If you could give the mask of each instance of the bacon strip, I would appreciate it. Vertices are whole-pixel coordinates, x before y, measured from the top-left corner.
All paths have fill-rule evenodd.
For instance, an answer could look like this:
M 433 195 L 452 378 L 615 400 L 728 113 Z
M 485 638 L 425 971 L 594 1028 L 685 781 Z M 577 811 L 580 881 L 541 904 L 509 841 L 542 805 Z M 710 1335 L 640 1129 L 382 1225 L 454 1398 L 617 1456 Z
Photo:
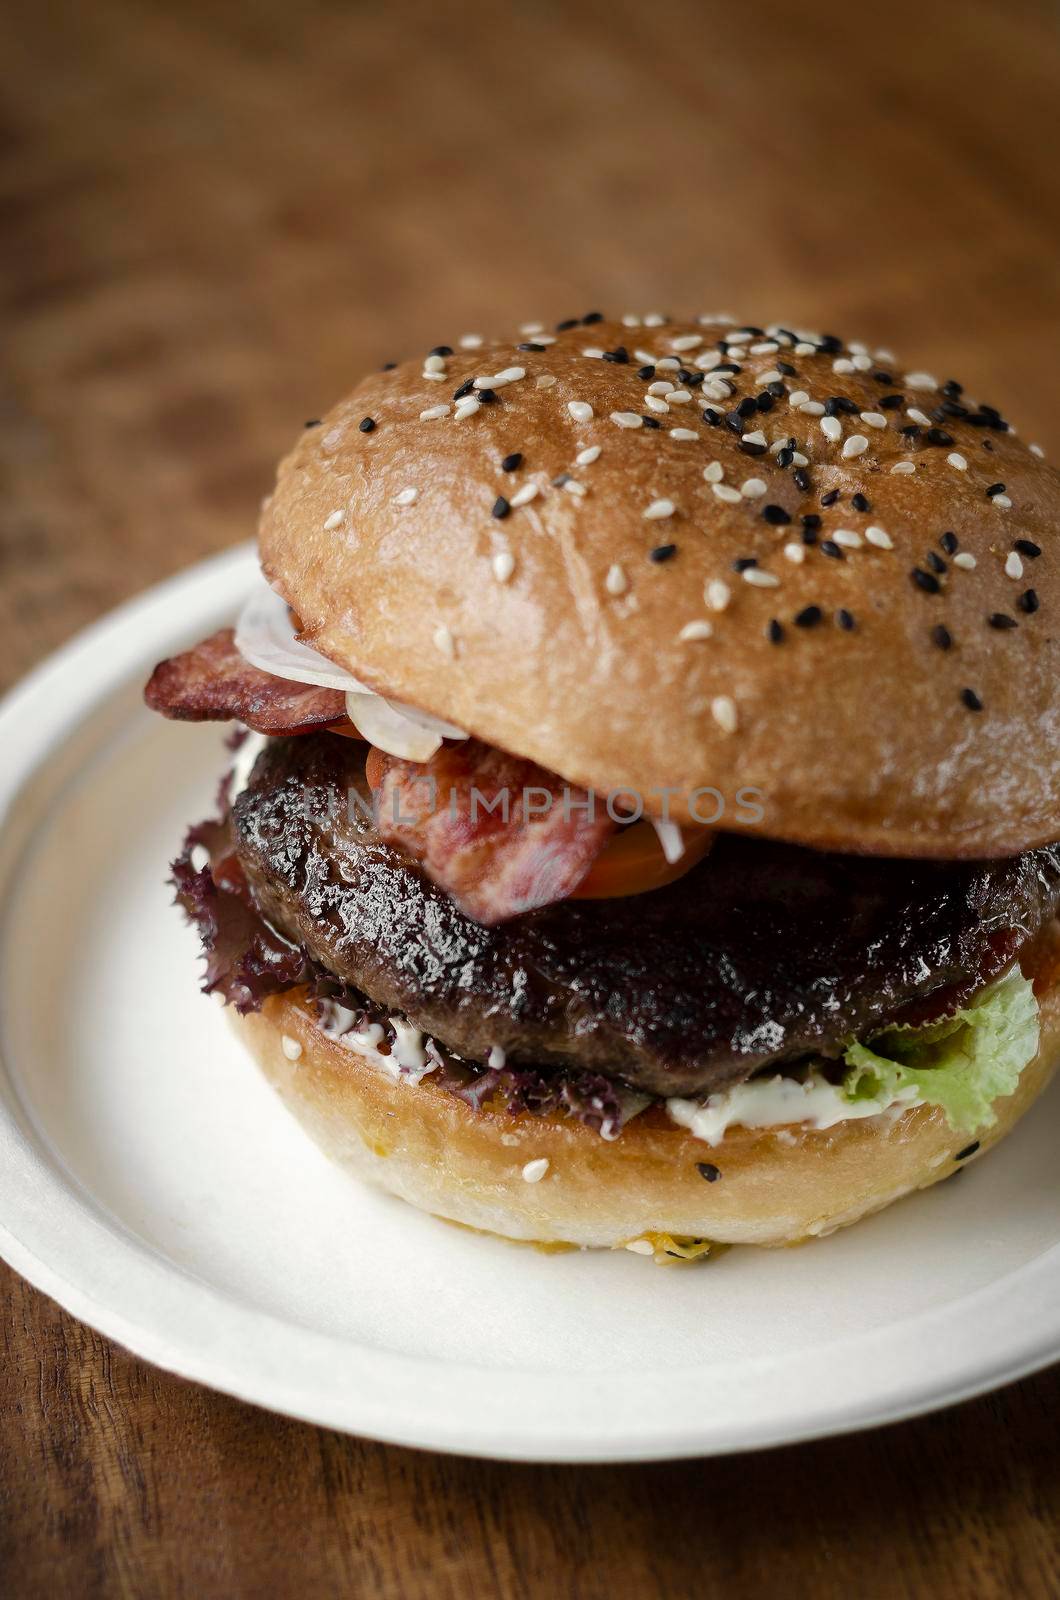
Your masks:
M 567 898 L 577 887 L 616 826 L 601 799 L 595 801 L 595 816 L 589 814 L 590 796 L 534 764 L 472 740 L 453 746 L 443 746 L 428 763 L 417 764 L 372 749 L 366 772 L 374 794 L 376 826 L 380 835 L 421 861 L 428 875 L 472 918 L 488 927 L 536 907 Z
M 268 674 L 246 661 L 236 648 L 234 629 L 225 627 L 188 651 L 158 663 L 144 689 L 147 706 L 175 720 L 239 720 L 257 732 L 269 735 L 295 734 L 309 731 L 345 717 L 345 698 L 340 691 L 296 683 Z

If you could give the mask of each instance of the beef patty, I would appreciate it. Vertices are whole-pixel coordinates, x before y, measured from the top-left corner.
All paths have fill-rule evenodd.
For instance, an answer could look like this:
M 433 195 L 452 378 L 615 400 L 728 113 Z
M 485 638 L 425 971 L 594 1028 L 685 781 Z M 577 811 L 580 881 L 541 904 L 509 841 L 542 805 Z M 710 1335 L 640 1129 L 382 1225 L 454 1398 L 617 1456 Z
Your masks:
M 789 1062 L 812 1052 L 829 1056 L 888 1021 L 936 1015 L 1004 970 L 1060 904 L 1060 846 L 1001 861 L 946 863 L 829 855 L 734 833 L 720 836 L 710 856 L 666 888 L 627 898 L 559 902 L 490 929 L 474 923 L 404 855 L 381 841 L 347 794 L 365 794 L 363 747 L 330 734 L 270 740 L 232 811 L 239 856 L 261 914 L 332 973 L 374 1001 L 403 1014 L 458 1055 L 480 1062 L 498 1044 L 511 1062 L 592 1069 L 661 1095 L 706 1092 L 741 1081 L 769 1062 Z

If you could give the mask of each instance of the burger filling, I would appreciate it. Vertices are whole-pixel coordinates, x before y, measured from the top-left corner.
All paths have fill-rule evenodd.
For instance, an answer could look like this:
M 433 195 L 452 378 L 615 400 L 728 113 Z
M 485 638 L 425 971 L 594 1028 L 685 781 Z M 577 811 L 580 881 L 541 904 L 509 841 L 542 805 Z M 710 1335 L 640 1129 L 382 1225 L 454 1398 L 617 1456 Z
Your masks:
M 322 1023 L 350 1048 L 410 1084 L 429 1077 L 473 1106 L 543 1114 L 565 1113 L 614 1138 L 629 1118 L 655 1108 L 714 1144 L 730 1126 L 829 1125 L 928 1103 L 941 1106 L 956 1131 L 977 1133 L 1038 1049 L 1038 1012 L 1028 971 L 1060 904 L 1060 847 L 1047 847 L 1004 861 L 947 863 L 830 855 L 742 834 L 668 833 L 593 810 L 555 776 L 473 740 L 441 741 L 426 760 L 413 761 L 360 739 L 339 691 L 273 678 L 243 660 L 229 631 L 155 670 L 147 701 L 171 717 L 236 717 L 269 736 L 239 792 L 224 792 L 220 818 L 193 829 L 173 869 L 179 901 L 201 931 L 207 962 L 205 987 L 246 1013 L 274 994 L 299 989 Z M 498 804 L 537 791 L 553 804 Z

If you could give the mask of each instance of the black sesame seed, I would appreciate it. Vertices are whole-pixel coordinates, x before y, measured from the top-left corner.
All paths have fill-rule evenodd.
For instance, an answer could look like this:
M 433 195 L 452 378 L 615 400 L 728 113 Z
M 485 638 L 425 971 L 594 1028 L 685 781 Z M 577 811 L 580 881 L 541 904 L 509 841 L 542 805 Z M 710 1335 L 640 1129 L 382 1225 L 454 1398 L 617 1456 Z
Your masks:
M 809 628 L 819 625 L 823 618 L 822 608 L 812 603 L 797 613 L 794 618 L 795 625 L 802 628 Z
M 741 366 L 731 362 L 720 364 L 712 370 L 714 374 L 722 374 L 726 373 L 734 375 L 740 374 L 743 370 Z
M 969 687 L 964 687 L 960 693 L 960 698 L 965 707 L 971 711 L 978 712 L 983 709 L 983 703 L 977 693 Z
M 741 557 L 733 560 L 732 565 L 733 570 L 739 573 L 757 566 L 757 558 L 751 557 Z
M 784 526 L 790 524 L 791 518 L 788 512 L 781 506 L 771 503 L 763 508 L 761 515 L 766 522 L 775 526 Z
M 675 543 L 671 543 L 654 547 L 650 552 L 650 559 L 652 562 L 659 563 L 667 561 L 676 554 L 678 548 Z
M 928 551 L 926 555 L 926 563 L 934 573 L 941 575 L 946 573 L 948 569 L 945 561 L 933 551 Z
M 655 365 L 644 365 L 639 368 L 637 374 L 640 379 L 647 381 L 654 378 L 656 370 Z
M 376 426 L 375 420 L 371 416 L 366 416 L 359 422 L 359 431 L 366 433 L 373 431 Z
M 776 399 L 783 398 L 788 392 L 783 383 L 777 380 L 774 380 L 767 384 L 766 389 L 769 395 Z
M 655 418 L 646 414 L 642 418 L 643 427 L 658 430 L 661 426 L 660 422 Z
M 980 1141 L 976 1140 L 964 1148 L 955 1155 L 954 1160 L 958 1162 L 968 1159 L 980 1149 Z
M 555 325 L 557 332 L 562 332 L 570 330 L 578 325 L 578 319 L 574 318 L 562 320 Z
M 500 496 L 495 500 L 492 510 L 492 517 L 499 519 L 504 519 L 509 513 L 511 508 L 508 500 L 504 496 Z
M 440 345 L 432 349 L 428 354 L 434 356 L 446 358 L 453 355 L 453 348 L 447 345 Z
M 683 380 L 688 388 L 693 389 L 702 386 L 706 375 L 702 372 L 695 372 L 685 376 Z
M 769 621 L 766 630 L 766 636 L 771 643 L 776 644 L 780 644 L 784 638 L 784 630 L 782 624 L 775 618 Z
M 848 610 L 844 608 L 839 608 L 835 615 L 835 620 L 838 627 L 845 631 L 854 631 L 856 624 L 855 619 L 852 613 Z
M 814 531 L 820 528 L 822 519 L 818 513 L 808 513 L 802 516 L 801 521 L 804 528 L 809 531 Z
M 812 546 L 816 545 L 818 538 L 817 528 L 808 526 L 803 528 L 802 535 L 803 545 Z
M 954 442 L 953 436 L 945 430 L 939 427 L 932 427 L 927 430 L 925 437 L 927 444 L 936 447 L 951 447 Z
M 709 426 L 719 426 L 723 419 L 721 413 L 710 407 L 706 407 L 702 413 L 702 419 L 707 422 Z
M 497 401 L 497 393 L 491 388 L 483 388 L 477 392 L 480 403 L 491 403 Z
M 546 346 L 533 342 L 524 342 L 517 345 L 517 350 L 524 352 L 532 352 L 539 353 L 545 350 Z
M 819 352 L 829 354 L 837 354 L 841 352 L 843 347 L 843 341 L 834 335 L 825 333 L 817 341 L 817 348 Z
M 924 592 L 932 594 L 939 594 L 941 587 L 938 579 L 934 574 L 915 567 L 910 574 L 913 582 Z
M 777 459 L 778 464 L 783 470 L 791 466 L 795 452 L 791 447 L 785 446 L 778 452 Z
M 796 370 L 793 366 L 786 362 L 778 361 L 776 364 L 776 370 L 786 376 L 796 376 Z
M 746 455 L 753 457 L 757 457 L 765 454 L 768 447 L 764 444 L 747 439 L 742 439 L 739 444 L 738 448 Z
M 945 400 L 932 413 L 935 420 L 940 422 L 949 419 L 962 419 L 968 417 L 968 411 L 966 407 L 952 400 Z
M 551 482 L 553 487 L 562 487 L 572 481 L 572 474 L 568 472 L 564 472 L 552 479 Z
M 523 455 L 519 452 L 513 452 L 502 459 L 501 466 L 502 470 L 508 473 L 515 471 L 523 464 Z
M 1014 541 L 1013 548 L 1021 554 L 1031 559 L 1037 559 L 1042 553 L 1040 546 L 1031 540 L 1024 538 L 1019 538 Z
M 956 534 L 952 531 L 946 531 L 941 536 L 939 542 L 943 550 L 951 556 L 957 552 L 959 542 Z
M 742 434 L 744 427 L 744 419 L 737 409 L 726 414 L 725 419 L 725 423 L 732 431 Z
M 944 625 L 938 624 L 932 630 L 931 637 L 934 644 L 939 648 L 947 651 L 952 647 L 953 641 L 951 633 Z
M 1001 631 L 1015 629 L 1018 625 L 1016 619 L 1004 613 L 996 612 L 988 616 L 989 625 L 993 628 Z
M 721 1176 L 720 1169 L 714 1164 L 707 1162 L 696 1163 L 697 1170 L 706 1181 L 712 1183 L 718 1180 Z
M 745 418 L 753 414 L 756 410 L 756 400 L 750 396 L 745 396 L 738 404 L 735 409 L 736 413 L 742 418 Z
M 845 559 L 844 553 L 841 547 L 832 540 L 826 539 L 820 542 L 820 548 L 823 553 L 831 558 L 839 560 Z
M 1029 615 L 1037 612 L 1040 607 L 1040 600 L 1036 590 L 1029 588 L 1018 597 L 1017 604 L 1020 610 Z
M 863 493 L 857 492 L 852 496 L 852 503 L 853 509 L 859 512 L 864 513 L 871 511 L 871 504 Z
M 950 379 L 946 381 L 942 387 L 942 392 L 947 396 L 954 399 L 960 395 L 963 391 L 963 386 L 955 380 Z
M 319 427 L 323 419 L 317 418 L 307 420 L 304 424 L 304 428 L 309 429 Z
M 881 398 L 878 403 L 881 410 L 899 409 L 904 403 L 904 395 L 900 394 L 890 394 Z
M 873 380 L 884 385 L 889 385 L 894 382 L 893 374 L 880 370 L 873 373 Z
M 825 404 L 825 409 L 824 414 L 828 416 L 836 416 L 839 412 L 841 408 L 840 402 L 838 398 L 833 396 L 828 398 Z
M 900 435 L 913 440 L 919 438 L 921 431 L 918 425 L 912 423 L 903 426 L 898 430 Z
M 473 391 L 474 382 L 474 378 L 468 378 L 453 394 L 454 401 L 458 401 Z
M 804 493 L 809 492 L 811 488 L 811 481 L 808 472 L 803 467 L 798 467 L 793 470 L 792 477 L 797 487 Z
M 382 366 L 381 371 L 388 371 L 395 370 L 397 363 L 393 361 L 387 361 Z
M 619 346 L 611 350 L 604 353 L 603 360 L 615 364 L 628 364 L 629 360 L 629 355 L 627 349 L 623 346 Z
M 775 402 L 774 396 L 765 389 L 757 395 L 755 401 L 758 411 L 762 413 L 768 413 L 773 409 Z
M 598 311 L 592 311 L 582 316 L 581 320 L 583 325 L 591 325 L 602 322 L 604 318 L 602 313 Z
M 992 497 L 996 495 L 1005 493 L 1006 485 L 1002 482 L 998 482 L 989 486 L 986 490 L 987 497 Z
M 840 497 L 839 491 L 834 489 L 827 492 L 821 496 L 821 505 L 825 507 L 829 507 L 836 503 Z

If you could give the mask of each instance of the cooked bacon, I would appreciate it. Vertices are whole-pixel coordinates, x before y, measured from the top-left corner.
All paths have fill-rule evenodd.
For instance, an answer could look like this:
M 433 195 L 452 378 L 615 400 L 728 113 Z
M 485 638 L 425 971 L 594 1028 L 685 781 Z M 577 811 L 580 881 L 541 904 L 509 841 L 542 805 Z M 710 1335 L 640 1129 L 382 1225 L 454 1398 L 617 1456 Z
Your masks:
M 148 707 L 176 720 L 239 720 L 257 732 L 269 735 L 298 734 L 332 723 L 345 715 L 345 698 L 340 691 L 295 683 L 269 674 L 247 662 L 235 647 L 234 629 L 223 628 L 188 651 L 158 663 L 145 688 L 144 697 Z
M 386 841 L 398 844 L 421 862 L 429 876 L 446 890 L 466 914 L 487 927 L 536 907 L 564 899 L 575 890 L 615 827 L 601 799 L 595 801 L 595 816 L 588 814 L 589 795 L 534 764 L 473 740 L 443 748 L 422 765 L 394 757 L 372 748 L 366 772 L 374 793 L 377 830 Z

